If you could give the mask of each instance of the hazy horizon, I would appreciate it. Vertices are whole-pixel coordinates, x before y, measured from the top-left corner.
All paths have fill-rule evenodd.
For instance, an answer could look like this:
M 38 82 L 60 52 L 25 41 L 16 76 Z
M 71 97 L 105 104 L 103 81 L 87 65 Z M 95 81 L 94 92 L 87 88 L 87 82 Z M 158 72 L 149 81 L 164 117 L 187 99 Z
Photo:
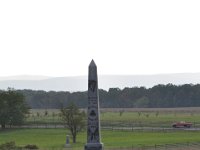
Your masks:
M 177 74 L 166 74 L 144 75 L 98 75 L 99 84 L 99 88 L 102 89 L 107 90 L 110 88 L 118 88 L 122 89 L 126 87 L 143 87 L 150 88 L 156 85 L 161 84 L 172 84 L 176 85 L 189 84 L 200 84 L 200 73 L 179 73 Z M 17 76 L 5 78 L 4 79 L 0 77 L 0 89 L 6 89 L 10 87 L 17 89 L 28 89 L 37 90 L 52 91 L 50 90 L 57 91 L 72 91 L 70 92 L 79 91 L 86 91 L 88 87 L 87 86 L 88 77 L 86 74 L 85 76 L 55 77 L 33 76 Z
M 24 74 L 20 74 L 18 75 L 14 75 L 4 76 L 0 76 L 0 80 L 27 80 L 25 79 L 30 80 L 40 80 L 52 78 L 56 78 L 69 77 L 69 78 L 72 77 L 86 77 L 89 75 L 87 74 L 83 75 L 79 75 L 63 76 L 49 76 L 37 74 L 38 75 Z M 179 73 L 159 73 L 153 74 L 155 73 L 151 74 L 98 74 L 98 76 L 153 76 L 162 75 L 160 76 L 165 75 L 178 75 L 182 74 L 180 75 L 187 74 L 200 74 L 200 72 L 181 72 Z

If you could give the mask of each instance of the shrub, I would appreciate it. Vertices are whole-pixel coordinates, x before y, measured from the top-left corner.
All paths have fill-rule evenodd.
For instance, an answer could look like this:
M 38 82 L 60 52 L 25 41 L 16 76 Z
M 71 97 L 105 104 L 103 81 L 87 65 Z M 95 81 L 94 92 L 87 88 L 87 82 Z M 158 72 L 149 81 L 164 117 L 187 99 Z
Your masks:
M 124 112 L 124 110 L 120 110 L 119 112 L 121 113 L 119 114 L 121 117 Z
M 9 142 L 7 142 L 3 144 L 0 145 L 0 150 L 11 150 L 16 149 L 15 142 L 13 141 Z

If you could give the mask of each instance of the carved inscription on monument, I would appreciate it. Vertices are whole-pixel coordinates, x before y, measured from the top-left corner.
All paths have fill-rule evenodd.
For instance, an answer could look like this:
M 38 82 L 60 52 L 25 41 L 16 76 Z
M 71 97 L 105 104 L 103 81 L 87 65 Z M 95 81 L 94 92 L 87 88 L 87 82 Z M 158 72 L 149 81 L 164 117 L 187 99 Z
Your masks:
M 96 86 L 96 81 L 94 80 L 89 80 L 89 85 L 88 86 L 90 91 L 95 92 Z
M 95 98 L 88 98 L 88 106 L 89 104 L 88 109 L 88 141 L 91 143 L 95 143 L 99 142 L 99 129 L 98 114 L 98 104 L 96 99 L 97 99 L 97 97 Z

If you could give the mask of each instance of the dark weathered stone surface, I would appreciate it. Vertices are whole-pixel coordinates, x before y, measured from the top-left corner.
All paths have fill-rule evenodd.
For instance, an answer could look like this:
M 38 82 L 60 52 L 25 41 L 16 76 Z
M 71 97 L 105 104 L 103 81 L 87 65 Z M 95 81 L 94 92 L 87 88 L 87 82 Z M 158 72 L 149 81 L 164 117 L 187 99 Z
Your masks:
M 88 117 L 87 136 L 87 143 L 85 146 L 85 150 L 102 150 L 103 148 L 103 144 L 101 143 L 100 128 L 99 103 L 98 85 L 97 68 L 97 67 L 94 61 L 92 60 L 89 66 L 88 85 Z

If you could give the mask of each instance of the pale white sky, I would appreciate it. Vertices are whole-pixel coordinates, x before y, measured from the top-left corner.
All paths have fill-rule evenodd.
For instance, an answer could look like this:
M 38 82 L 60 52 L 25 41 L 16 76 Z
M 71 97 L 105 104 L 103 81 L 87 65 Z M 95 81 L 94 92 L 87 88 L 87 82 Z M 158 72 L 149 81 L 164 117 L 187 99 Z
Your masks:
M 97 65 L 99 74 L 146 74 L 169 73 L 192 72 L 200 72 L 200 0 L 102 0 L 98 1 L 94 0 L 15 0 L 2 0 L 0 3 L 0 76 L 27 74 L 34 75 L 63 76 L 86 75 L 88 71 L 88 65 L 93 57 Z

